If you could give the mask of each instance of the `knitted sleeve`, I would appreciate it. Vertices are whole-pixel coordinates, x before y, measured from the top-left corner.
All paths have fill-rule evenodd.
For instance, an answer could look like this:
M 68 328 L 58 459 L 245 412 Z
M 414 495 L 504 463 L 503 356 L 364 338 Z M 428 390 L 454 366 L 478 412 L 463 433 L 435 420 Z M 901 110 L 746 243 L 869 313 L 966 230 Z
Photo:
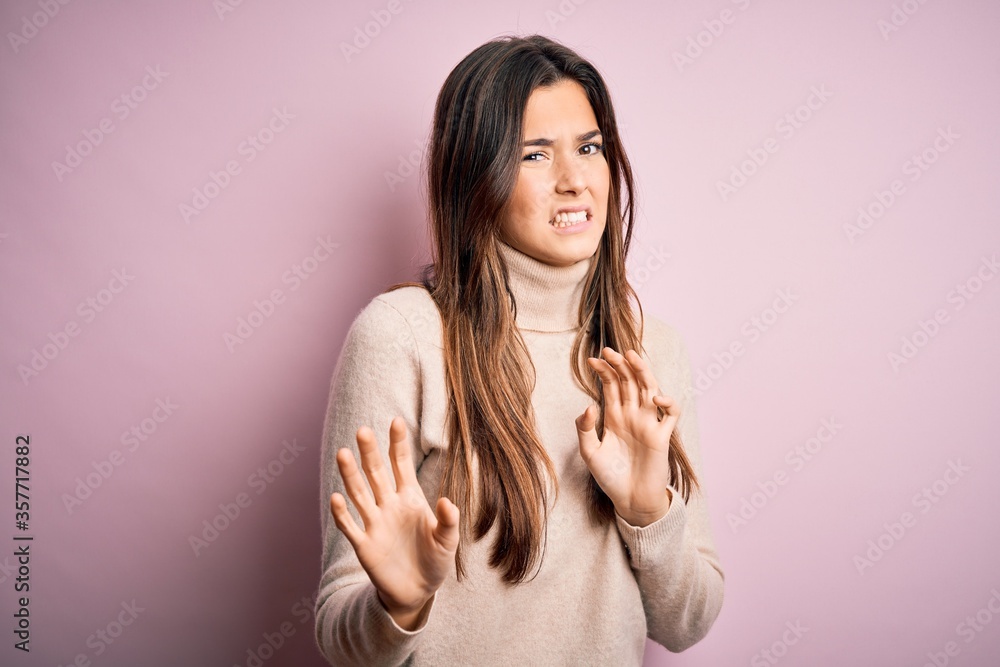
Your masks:
M 389 302 L 377 296 L 359 314 L 350 327 L 333 373 L 322 438 L 321 457 L 321 519 L 323 540 L 322 571 L 315 611 L 315 634 L 320 651 L 332 665 L 376 665 L 401 666 L 418 645 L 436 599 L 435 594 L 416 630 L 408 631 L 398 626 L 382 605 L 368 575 L 361 566 L 351 544 L 337 527 L 330 511 L 330 497 L 334 491 L 342 494 L 356 523 L 363 530 L 365 526 L 344 487 L 335 456 L 340 447 L 349 448 L 360 466 L 356 432 L 363 424 L 374 430 L 382 456 L 388 468 L 389 425 L 395 415 L 404 418 L 413 449 L 413 462 L 418 468 L 424 457 L 420 444 L 419 404 L 421 377 L 417 347 L 407 319 Z
M 638 583 L 647 621 L 647 636 L 672 652 L 682 652 L 706 636 L 720 612 L 723 599 L 724 575 L 712 537 L 701 466 L 699 435 L 693 389 L 690 359 L 685 344 L 673 328 L 660 323 L 667 340 L 654 339 L 657 347 L 662 343 L 675 354 L 668 370 L 672 376 L 657 379 L 662 392 L 681 401 L 682 414 L 677 426 L 683 445 L 702 487 L 694 490 L 686 504 L 678 491 L 670 485 L 672 501 L 666 514 L 657 521 L 644 527 L 632 526 L 616 514 L 617 527 L 629 553 L 631 567 Z

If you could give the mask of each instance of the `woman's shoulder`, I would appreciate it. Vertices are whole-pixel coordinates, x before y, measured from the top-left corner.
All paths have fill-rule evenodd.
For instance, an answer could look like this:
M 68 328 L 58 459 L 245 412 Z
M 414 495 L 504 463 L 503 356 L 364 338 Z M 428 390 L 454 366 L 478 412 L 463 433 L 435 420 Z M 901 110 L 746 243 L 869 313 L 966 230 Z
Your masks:
M 426 342 L 441 347 L 440 341 L 441 323 L 439 311 L 429 292 L 421 286 L 409 285 L 385 291 L 375 296 L 361 309 L 352 325 L 355 334 L 371 341 L 389 341 L 401 346 L 410 338 L 422 343 Z
M 687 348 L 683 337 L 676 326 L 653 313 L 643 311 L 643 344 L 650 358 L 668 367 L 675 372 L 679 371 L 682 364 L 688 363 L 687 354 Z
M 672 348 L 675 348 L 683 345 L 683 339 L 678 328 L 658 315 L 645 310 L 643 313 L 643 339 L 662 345 L 667 345 Z

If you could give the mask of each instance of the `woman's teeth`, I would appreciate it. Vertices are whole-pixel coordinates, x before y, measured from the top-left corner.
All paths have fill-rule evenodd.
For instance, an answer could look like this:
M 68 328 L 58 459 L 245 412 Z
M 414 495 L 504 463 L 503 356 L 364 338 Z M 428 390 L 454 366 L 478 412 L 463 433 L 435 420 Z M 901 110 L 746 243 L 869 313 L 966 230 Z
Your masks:
M 567 227 L 587 220 L 587 211 L 579 211 L 577 212 L 564 212 L 557 214 L 550 224 L 557 227 Z

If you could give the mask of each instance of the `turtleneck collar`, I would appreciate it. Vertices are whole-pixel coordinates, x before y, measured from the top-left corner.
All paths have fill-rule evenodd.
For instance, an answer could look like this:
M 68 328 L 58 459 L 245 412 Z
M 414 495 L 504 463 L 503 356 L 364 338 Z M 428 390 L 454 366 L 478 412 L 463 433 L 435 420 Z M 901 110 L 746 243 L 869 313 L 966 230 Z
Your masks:
M 516 323 L 519 329 L 546 332 L 562 332 L 579 329 L 578 314 L 586 277 L 594 260 L 592 256 L 566 267 L 553 266 L 540 261 L 514 248 L 503 241 L 498 241 L 500 253 L 507 263 L 511 289 L 516 303 Z

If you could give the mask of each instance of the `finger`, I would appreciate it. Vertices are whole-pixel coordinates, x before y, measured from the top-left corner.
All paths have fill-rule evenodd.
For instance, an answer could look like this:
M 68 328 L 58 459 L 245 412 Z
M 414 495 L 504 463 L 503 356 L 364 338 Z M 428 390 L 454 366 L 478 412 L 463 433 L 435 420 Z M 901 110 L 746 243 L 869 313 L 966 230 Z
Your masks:
M 623 404 L 636 404 L 639 400 L 637 380 L 626 357 L 609 347 L 605 347 L 602 351 L 603 356 L 614 369 L 617 375 L 619 389 Z
M 362 465 L 374 495 L 375 503 L 381 506 L 385 500 L 393 491 L 378 443 L 373 431 L 367 427 L 362 427 L 358 432 L 357 437 Z
M 639 392 L 639 400 L 641 404 L 645 404 L 645 402 L 658 393 L 658 384 L 648 363 L 635 350 L 628 350 L 625 356 L 631 367 L 635 376 Z
M 330 504 L 331 513 L 339 530 L 344 534 L 355 549 L 356 551 L 366 534 L 357 525 L 353 517 L 348 510 L 345 498 L 339 493 L 335 493 L 331 495 Z
M 342 448 L 337 454 L 337 461 L 347 494 L 354 503 L 363 521 L 367 527 L 375 509 L 374 503 L 368 488 L 356 463 L 352 451 L 346 448 Z M 364 437 L 360 434 L 368 427 L 361 427 L 357 436 L 359 441 Z
M 422 488 L 417 479 L 412 459 L 411 445 L 405 421 L 400 417 L 395 417 L 390 425 L 390 449 L 389 454 L 395 480 L 397 497 L 409 507 L 416 509 L 427 508 L 428 504 Z
M 681 412 L 679 404 L 674 398 L 658 395 L 653 397 L 653 403 L 662 410 L 664 414 L 663 418 L 659 420 L 659 426 L 666 435 L 673 430 L 678 422 Z
M 665 413 L 674 417 L 679 417 L 681 413 L 680 405 L 678 401 L 672 397 L 660 395 L 656 395 L 651 398 L 657 406 L 662 408 Z
M 575 420 L 578 434 L 580 453 L 585 463 L 589 463 L 594 453 L 599 447 L 600 443 L 597 436 L 596 429 L 596 419 L 597 411 L 596 407 L 591 405 L 587 407 L 583 413 Z
M 433 531 L 434 540 L 442 547 L 453 553 L 457 548 L 460 536 L 459 525 L 460 511 L 458 507 L 447 498 L 442 496 L 437 501 L 435 514 L 438 522 Z
M 588 363 L 593 370 L 597 372 L 602 382 L 606 408 L 610 405 L 621 405 L 621 398 L 618 385 L 618 379 L 616 371 L 603 359 L 588 357 Z
M 390 425 L 390 459 L 396 484 L 397 491 L 410 484 L 417 483 L 415 468 L 412 461 L 412 453 L 405 421 L 400 417 L 394 417 Z

